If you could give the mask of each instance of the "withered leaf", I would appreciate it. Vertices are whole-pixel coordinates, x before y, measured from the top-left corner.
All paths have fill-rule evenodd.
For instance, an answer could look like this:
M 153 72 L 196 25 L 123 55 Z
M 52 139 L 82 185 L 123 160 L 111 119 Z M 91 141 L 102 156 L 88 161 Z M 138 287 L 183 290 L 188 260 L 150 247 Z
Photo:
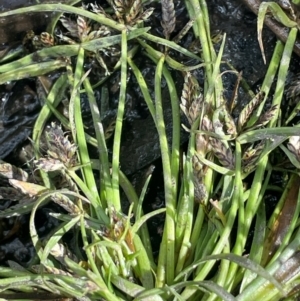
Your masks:
M 288 149 L 292 152 L 298 161 L 300 162 L 300 136 L 291 136 L 287 145 Z
M 46 187 L 39 185 L 23 181 L 16 180 L 14 179 L 10 179 L 9 182 L 13 187 L 18 189 L 23 193 L 32 197 L 37 196 L 43 192 L 44 192 L 48 190 Z
M 0 160 L 0 177 L 2 177 L 8 179 L 14 179 L 23 181 L 27 181 L 29 176 L 28 177 L 28 173 L 20 168 L 17 167 L 9 163 L 3 162 L 5 161 Z

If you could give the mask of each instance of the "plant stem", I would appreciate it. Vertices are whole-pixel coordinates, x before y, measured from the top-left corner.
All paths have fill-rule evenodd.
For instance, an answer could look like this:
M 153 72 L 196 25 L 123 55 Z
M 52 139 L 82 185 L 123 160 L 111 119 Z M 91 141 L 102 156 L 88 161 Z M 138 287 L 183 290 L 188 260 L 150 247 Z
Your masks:
M 116 212 L 121 210 L 120 196 L 119 181 L 119 170 L 120 150 L 121 136 L 122 132 L 123 118 L 125 109 L 127 78 L 127 35 L 126 30 L 122 30 L 122 36 L 121 67 L 121 83 L 119 101 L 117 117 L 115 130 L 113 151 L 112 164 L 112 186 L 114 198 L 111 201 L 111 205 L 115 207 Z
M 175 201 L 173 192 L 173 188 L 171 168 L 170 156 L 164 120 L 163 117 L 163 112 L 161 90 L 161 85 L 162 73 L 165 57 L 163 54 L 158 62 L 155 75 L 155 94 L 156 116 L 156 121 L 160 144 L 163 168 L 166 210 L 166 217 L 163 238 L 160 250 L 157 271 L 157 287 L 162 287 L 165 283 L 170 284 L 174 281 L 175 261 Z

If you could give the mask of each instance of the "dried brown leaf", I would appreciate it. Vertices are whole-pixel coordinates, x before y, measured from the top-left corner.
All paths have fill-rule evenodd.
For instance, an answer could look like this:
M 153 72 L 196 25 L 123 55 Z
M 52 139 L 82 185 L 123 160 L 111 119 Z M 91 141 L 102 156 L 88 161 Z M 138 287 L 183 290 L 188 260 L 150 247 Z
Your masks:
M 20 168 L 0 160 L 0 177 L 2 177 L 8 179 L 14 179 L 23 181 L 27 181 L 29 177 L 28 173 Z
M 267 237 L 264 243 L 263 250 L 263 265 L 265 266 L 270 259 L 280 247 L 284 240 L 291 226 L 292 221 L 295 211 L 297 207 L 297 202 L 299 190 L 300 178 L 294 175 L 291 179 L 288 185 L 289 187 L 285 195 L 284 202 L 279 212 L 278 210 L 274 221 L 269 229 Z
M 9 182 L 12 186 L 22 192 L 22 193 L 30 196 L 33 197 L 37 196 L 44 192 L 48 191 L 48 189 L 46 187 L 32 183 L 21 181 L 13 179 L 10 179 Z
M 291 136 L 287 145 L 288 149 L 295 155 L 296 159 L 300 162 L 300 136 Z
M 59 261 L 61 264 L 65 265 L 65 261 L 64 258 L 67 257 L 76 262 L 78 262 L 78 259 L 75 254 L 68 249 L 67 245 L 65 245 L 61 243 L 56 243 L 52 249 L 50 250 L 50 254 L 55 257 L 55 259 Z

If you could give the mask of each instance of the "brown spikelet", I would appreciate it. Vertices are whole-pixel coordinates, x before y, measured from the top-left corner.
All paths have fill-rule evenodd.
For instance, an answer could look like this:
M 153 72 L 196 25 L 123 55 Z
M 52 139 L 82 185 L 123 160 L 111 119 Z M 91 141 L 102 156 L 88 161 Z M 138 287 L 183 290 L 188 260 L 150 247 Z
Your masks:
M 206 136 L 202 134 L 196 134 L 196 152 L 201 155 L 204 156 L 205 156 L 205 154 L 209 152 L 210 148 L 210 144 L 209 144 L 207 136 Z
M 278 109 L 278 105 L 274 105 L 266 112 L 262 115 L 260 117 L 256 123 L 255 124 L 256 127 L 260 126 L 264 126 L 268 124 L 273 118 L 273 117 L 277 115 Z
M 113 8 L 115 12 L 115 14 L 117 18 L 120 21 L 118 22 L 124 23 L 123 16 L 124 18 L 125 12 L 125 8 L 124 4 L 122 0 L 114 0 L 112 1 L 113 3 Z
M 66 210 L 68 212 L 71 214 L 76 214 L 80 213 L 80 209 L 66 196 L 60 193 L 56 192 L 51 195 L 51 199 L 56 203 Z
M 88 39 L 89 41 L 103 37 L 106 37 L 110 35 L 111 33 L 107 28 L 106 26 L 101 26 L 98 30 L 94 30 L 89 33 L 87 37 L 87 41 Z
M 213 130 L 212 122 L 211 121 L 208 117 L 209 116 L 205 115 L 202 120 L 201 127 L 202 130 L 205 131 L 209 132 Z
M 204 170 L 203 165 L 200 161 L 196 155 L 195 154 L 192 158 L 193 176 L 194 191 L 194 195 L 195 201 L 201 203 L 207 196 L 207 191 L 205 186 L 203 183 L 202 179 L 205 173 L 205 168 Z
M 109 139 L 112 135 L 114 132 L 116 124 L 116 120 L 113 120 L 105 130 L 105 139 Z
M 91 28 L 88 23 L 83 17 L 79 16 L 78 15 L 77 21 L 78 35 L 81 41 L 85 41 L 87 36 L 91 29 Z
M 56 171 L 60 170 L 64 168 L 64 165 L 60 160 L 51 158 L 41 158 L 39 159 L 34 161 L 36 168 L 41 169 L 47 172 Z
M 134 25 L 140 21 L 145 20 L 151 15 L 154 9 L 150 8 L 143 12 L 143 1 L 141 0 L 108 0 L 109 4 L 111 5 L 114 10 L 115 15 L 119 22 L 123 24 L 132 25 Z M 93 11 L 99 14 L 99 13 L 105 15 L 105 13 L 103 9 L 98 7 L 97 5 L 93 5 L 92 7 Z
M 42 32 L 40 35 L 40 42 L 42 43 L 43 47 L 50 47 L 54 45 L 55 45 L 55 40 L 53 35 L 46 32 Z
M 214 154 L 222 165 L 223 166 L 231 170 L 233 170 L 235 165 L 234 156 L 230 147 L 226 147 L 224 143 L 223 142 L 219 140 L 214 138 L 210 138 L 210 143 L 212 147 L 212 150 Z
M 142 11 L 142 1 L 140 0 L 136 0 L 134 1 L 129 1 L 133 3 L 131 4 L 130 2 L 128 5 L 129 11 L 126 17 L 126 24 L 130 24 L 139 16 Z
M 300 98 L 300 74 L 297 74 L 290 82 L 286 90 L 286 97 L 289 101 L 289 105 L 293 105 L 299 102 Z
M 65 171 L 66 170 L 61 170 L 63 179 L 65 180 L 69 189 L 74 192 L 79 193 L 78 187 L 77 186 L 73 180 Z
M 190 105 L 191 101 L 191 96 L 192 92 L 191 85 L 191 79 L 190 81 L 191 74 L 188 72 L 187 72 L 184 78 L 184 83 L 181 97 L 181 101 L 187 108 Z
M 201 104 L 199 100 L 200 99 L 197 99 L 193 100 L 190 107 L 189 106 L 188 119 L 191 125 L 193 124 L 199 115 Z
M 206 199 L 208 195 L 205 185 L 201 182 L 200 182 L 195 176 L 193 180 L 194 188 L 194 196 L 195 202 L 201 203 Z
M 203 102 L 203 95 L 199 92 L 201 91 L 198 83 L 195 77 L 193 76 L 192 76 L 188 71 L 186 75 L 185 75 L 181 98 L 181 102 L 180 106 L 182 110 L 188 119 L 188 120 L 191 126 L 197 118 L 199 114 L 200 109 Z
M 62 130 L 59 126 L 52 122 L 50 127 L 49 125 L 45 134 L 48 148 L 47 152 L 50 158 L 59 160 L 67 167 L 72 167 L 76 165 L 77 159 L 76 153 L 77 147 L 69 141 L 68 136 L 65 136 Z
M 204 156 L 211 150 L 210 148 L 210 144 L 208 138 L 208 136 L 203 134 L 196 134 L 196 152 L 201 155 Z M 204 131 L 209 132 L 213 131 L 212 130 L 212 124 L 207 115 L 203 116 L 201 124 L 199 128 Z
M 255 147 L 251 146 L 243 153 L 242 160 L 242 168 L 244 173 L 248 173 L 254 170 L 264 149 L 266 142 L 267 141 L 263 140 L 259 142 Z
M 162 7 L 162 19 L 161 24 L 163 28 L 163 32 L 167 40 L 168 39 L 169 39 L 171 33 L 174 31 L 176 23 L 176 19 L 174 5 L 173 0 L 163 0 L 161 1 Z
M 107 18 L 112 19 L 112 18 L 109 14 L 108 15 L 102 7 L 97 5 L 97 4 L 90 3 L 90 5 L 92 12 L 96 13 L 97 14 L 105 16 Z M 112 6 L 112 5 L 111 1 L 107 0 L 108 3 Z
M 73 37 L 79 37 L 78 34 L 78 27 L 77 23 L 72 20 L 71 19 L 64 16 L 63 15 L 60 19 L 61 22 L 63 26 L 67 29 L 69 34 Z
M 200 161 L 196 155 L 195 154 L 192 158 L 192 164 L 194 176 L 198 179 L 201 180 L 204 175 L 203 170 L 203 165 Z
M 141 21 L 142 20 L 146 20 L 150 17 L 154 10 L 154 8 L 149 8 L 143 12 L 140 16 Z
M 184 78 L 184 83 L 181 96 L 181 102 L 180 106 L 182 110 L 188 119 L 188 109 L 190 105 L 191 99 L 191 93 L 189 85 L 189 73 L 187 73 Z
M 227 134 L 234 136 L 238 133 L 237 132 L 236 128 L 235 123 L 231 115 L 227 109 L 228 108 L 224 107 L 224 122 L 226 129 Z
M 244 126 L 250 118 L 253 112 L 259 105 L 262 101 L 264 99 L 265 93 L 261 91 L 261 92 L 256 95 L 245 107 L 240 114 L 238 121 L 238 131 L 240 132 Z

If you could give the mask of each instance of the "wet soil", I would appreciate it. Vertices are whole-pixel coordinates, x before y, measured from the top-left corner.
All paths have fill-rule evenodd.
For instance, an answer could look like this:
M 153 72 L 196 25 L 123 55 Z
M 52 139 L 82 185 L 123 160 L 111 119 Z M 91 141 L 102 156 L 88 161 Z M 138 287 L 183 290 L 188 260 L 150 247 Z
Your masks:
M 39 31 L 46 27 L 49 22 L 54 14 L 50 13 L 33 13 L 29 14 L 26 14 L 11 16 L 8 18 L 0 18 L 0 44 L 5 43 L 17 41 L 22 39 L 25 31 L 32 30 Z M 34 0 L 1 0 L 0 5 L 0 12 L 28 6 L 33 5 L 38 3 L 41 4 L 54 2 L 49 0 L 42 0 L 38 1 Z M 70 2 L 67 0 L 61 0 L 60 3 L 65 3 Z
M 144 171 L 151 164 L 155 167 L 153 176 L 145 202 L 145 212 L 164 206 L 163 187 L 161 179 L 162 170 L 160 160 L 160 151 L 158 137 L 154 124 L 144 102 L 141 92 L 137 87 L 135 77 L 129 73 L 124 128 L 121 149 L 121 169 L 127 174 L 137 187 L 141 187 Z M 215 0 L 207 1 L 210 14 L 212 31 L 220 31 L 227 35 L 223 61 L 231 64 L 238 72 L 242 72 L 244 78 L 253 90 L 257 90 L 265 74 L 266 70 L 257 41 L 256 15 L 238 0 Z M 0 86 L 1 101 L 0 108 L 0 158 L 12 163 L 17 161 L 19 151 L 31 133 L 34 122 L 40 108 L 40 104 L 36 94 L 35 83 L 33 79 Z M 47 25 L 50 15 L 46 19 L 44 15 L 27 15 L 1 20 L 0 24 L 7 24 L 10 33 L 9 35 L 0 28 L 0 42 L 4 43 L 3 48 L 10 42 L 20 40 L 25 30 L 30 29 L 41 30 Z M 24 264 L 34 254 L 28 238 L 22 231 L 15 231 L 10 237 L 4 236 L 0 242 L 0 264 L 8 258 Z M 109 110 L 105 122 L 109 123 L 109 117 L 115 116 L 119 94 L 119 90 L 116 86 L 120 79 L 120 73 L 115 72 L 105 84 L 109 94 Z M 137 54 L 135 61 L 145 77 L 150 91 L 153 96 L 154 85 L 153 79 L 156 66 L 144 56 L 142 51 Z M 148 222 L 152 233 L 154 250 L 158 249 L 163 221 L 163 217 L 158 217 Z M 188 20 L 183 1 L 175 1 L 177 13 L 177 22 L 174 36 L 178 33 Z M 276 35 L 266 28 L 263 34 L 266 56 L 269 62 L 276 40 Z M 229 102 L 232 98 L 236 79 L 234 74 L 227 73 L 223 75 L 224 81 L 224 95 Z M 170 133 L 172 128 L 170 102 L 167 89 L 164 82 L 163 93 L 165 117 L 167 125 L 167 132 Z M 11 219 L 3 222 L 3 228 L 6 234 L 17 224 L 19 228 L 28 229 L 28 220 L 24 217 Z M 45 228 L 48 232 L 56 225 L 49 215 L 52 207 L 45 207 L 39 212 L 39 216 L 43 216 L 44 223 L 39 226 L 41 232 Z M 152 31 L 158 34 L 163 34 L 160 25 L 161 15 L 159 7 L 156 3 L 156 10 L 147 25 L 152 27 Z M 237 115 L 241 108 L 250 99 L 246 93 L 241 87 L 238 91 L 238 100 L 235 114 Z M 172 75 L 176 81 L 177 91 L 180 97 L 183 82 L 182 73 L 173 71 Z M 30 2 L 18 0 L 13 2 L 4 0 L 2 9 L 20 6 Z M 181 43 L 186 47 L 193 42 L 193 35 L 190 31 Z M 201 84 L 204 77 L 203 70 L 199 69 L 193 72 Z M 100 89 L 95 95 L 100 106 L 102 97 Z M 296 70 L 300 64 L 295 57 L 292 69 Z M 188 137 L 186 133 L 182 132 L 182 142 L 183 146 Z M 230 70 L 227 64 L 222 64 L 222 71 Z M 88 108 L 85 112 L 87 121 L 91 118 Z M 216 50 L 220 45 L 216 44 Z M 5 204 L 3 208 L 9 205 Z

